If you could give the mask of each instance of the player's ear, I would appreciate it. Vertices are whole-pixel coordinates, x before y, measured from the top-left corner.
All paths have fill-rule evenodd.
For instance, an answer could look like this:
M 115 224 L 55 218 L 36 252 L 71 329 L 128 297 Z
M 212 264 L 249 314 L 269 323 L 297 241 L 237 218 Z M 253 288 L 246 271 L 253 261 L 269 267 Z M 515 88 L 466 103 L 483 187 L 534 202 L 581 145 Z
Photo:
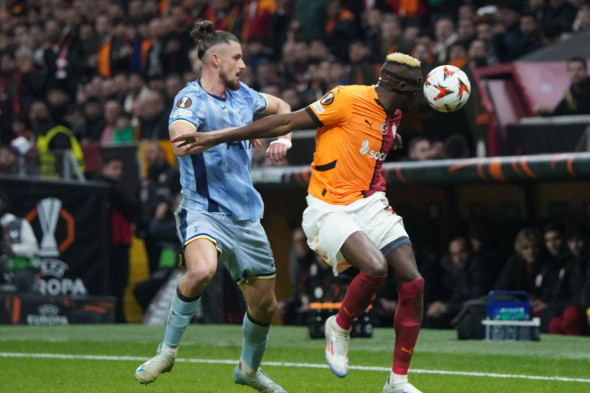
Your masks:
M 219 65 L 220 61 L 219 55 L 216 53 L 212 53 L 210 59 L 212 65 L 217 66 Z

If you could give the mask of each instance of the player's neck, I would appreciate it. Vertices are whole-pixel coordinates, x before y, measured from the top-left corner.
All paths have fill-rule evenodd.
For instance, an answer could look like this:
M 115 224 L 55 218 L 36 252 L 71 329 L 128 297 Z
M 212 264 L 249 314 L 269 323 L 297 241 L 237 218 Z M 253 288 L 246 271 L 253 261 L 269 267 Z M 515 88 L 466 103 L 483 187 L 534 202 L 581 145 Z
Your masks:
M 382 87 L 380 86 L 376 86 L 376 92 L 380 103 L 387 115 L 392 115 L 399 108 L 395 105 L 392 94 Z
M 226 98 L 226 85 L 220 79 L 217 75 L 206 74 L 203 69 L 203 73 L 201 77 L 200 83 L 203 90 L 209 94 L 222 98 Z

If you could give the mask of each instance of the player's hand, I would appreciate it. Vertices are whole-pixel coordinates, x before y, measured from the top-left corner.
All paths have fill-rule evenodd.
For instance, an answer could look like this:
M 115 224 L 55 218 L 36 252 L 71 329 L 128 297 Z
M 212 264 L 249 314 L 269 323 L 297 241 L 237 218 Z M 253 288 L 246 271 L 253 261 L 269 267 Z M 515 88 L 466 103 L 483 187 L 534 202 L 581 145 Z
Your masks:
M 269 144 L 269 146 L 266 152 L 269 159 L 274 162 L 281 162 L 285 159 L 287 152 L 291 146 L 290 140 L 284 139 L 277 139 Z
M 177 144 L 175 147 L 182 150 L 185 155 L 190 154 L 199 153 L 204 151 L 214 146 L 214 144 L 207 141 L 208 139 L 207 133 L 191 133 L 178 136 L 170 140 L 172 144 Z
M 403 143 L 401 135 L 398 133 L 396 133 L 394 139 L 392 149 L 395 150 L 402 148 Z

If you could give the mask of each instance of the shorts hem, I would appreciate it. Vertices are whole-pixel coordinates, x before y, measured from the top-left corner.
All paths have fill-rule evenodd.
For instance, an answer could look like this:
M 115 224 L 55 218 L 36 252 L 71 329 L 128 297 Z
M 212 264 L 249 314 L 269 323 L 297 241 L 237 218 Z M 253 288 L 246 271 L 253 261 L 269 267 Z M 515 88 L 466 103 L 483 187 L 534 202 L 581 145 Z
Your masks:
M 381 248 L 381 252 L 386 258 L 395 250 L 403 245 L 410 245 L 412 244 L 408 236 L 402 236 L 389 243 L 385 246 Z

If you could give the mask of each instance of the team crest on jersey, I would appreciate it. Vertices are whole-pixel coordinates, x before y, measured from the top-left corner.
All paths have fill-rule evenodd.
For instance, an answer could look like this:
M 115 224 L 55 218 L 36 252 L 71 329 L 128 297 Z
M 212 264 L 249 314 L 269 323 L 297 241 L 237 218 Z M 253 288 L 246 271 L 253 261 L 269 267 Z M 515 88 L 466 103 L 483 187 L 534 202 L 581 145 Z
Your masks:
M 325 95 L 325 96 L 321 98 L 320 103 L 325 106 L 327 106 L 333 103 L 334 99 L 334 94 L 331 92 L 330 92 Z
M 178 108 L 187 108 L 192 104 L 192 100 L 188 97 L 185 96 L 178 100 L 176 104 Z
M 392 121 L 390 127 L 388 127 L 388 123 L 389 122 L 385 121 L 381 124 L 381 131 L 383 135 L 387 135 L 389 132 L 390 129 L 394 135 L 395 135 L 397 127 Z

